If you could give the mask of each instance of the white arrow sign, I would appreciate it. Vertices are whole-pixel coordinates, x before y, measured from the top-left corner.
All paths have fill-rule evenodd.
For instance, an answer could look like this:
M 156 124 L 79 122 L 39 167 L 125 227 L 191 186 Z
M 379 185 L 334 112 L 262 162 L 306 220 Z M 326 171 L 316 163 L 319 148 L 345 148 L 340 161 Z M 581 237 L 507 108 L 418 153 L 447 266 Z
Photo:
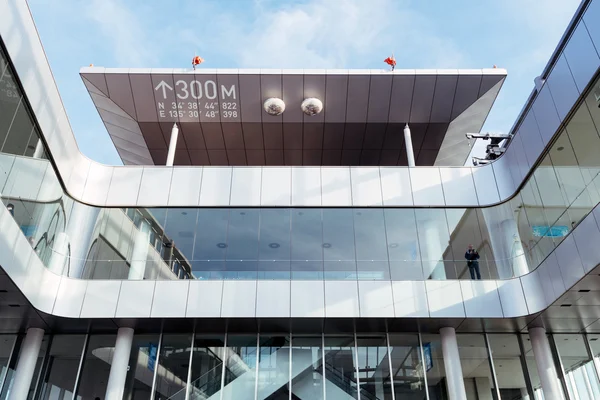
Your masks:
M 155 91 L 161 89 L 162 89 L 163 97 L 165 100 L 166 98 L 166 89 L 172 90 L 174 89 L 165 82 L 166 81 L 162 81 L 155 87 Z

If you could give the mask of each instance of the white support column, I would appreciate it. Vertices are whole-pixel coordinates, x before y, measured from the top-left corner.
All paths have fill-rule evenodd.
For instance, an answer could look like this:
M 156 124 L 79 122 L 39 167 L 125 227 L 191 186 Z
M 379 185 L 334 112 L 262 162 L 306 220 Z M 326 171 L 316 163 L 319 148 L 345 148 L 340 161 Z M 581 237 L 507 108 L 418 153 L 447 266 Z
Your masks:
M 446 327 L 441 329 L 440 328 L 440 333 L 446 378 L 448 394 L 450 399 L 455 400 L 463 400 L 467 399 L 459 353 L 455 330 L 453 327 Z
M 12 387 L 10 391 L 9 399 L 26 399 L 29 391 L 38 357 L 44 334 L 44 330 L 37 328 L 29 328 L 22 345 Z
M 122 400 L 126 380 L 131 349 L 133 341 L 134 331 L 132 328 L 127 328 L 121 327 L 118 331 L 109 376 L 105 398 L 107 400 Z
M 66 231 L 70 246 L 71 255 L 69 260 L 68 276 L 74 278 L 82 278 L 84 269 L 93 239 L 94 231 L 98 218 L 100 212 L 100 208 L 92 207 L 78 202 L 74 202 L 71 212 L 69 216 Z
M 41 139 L 38 139 L 36 146 L 34 151 L 33 158 L 41 158 L 44 152 L 44 148 L 43 143 Z
M 408 165 L 410 167 L 415 167 L 415 161 L 413 148 L 411 136 L 411 132 L 408 123 L 407 123 L 404 128 L 404 135 L 406 151 L 407 155 Z
M 173 166 L 175 154 L 176 147 L 177 143 L 178 135 L 179 130 L 176 123 L 175 122 L 172 128 L 170 140 L 169 145 L 168 153 L 167 157 L 166 166 Z
M 529 333 L 539 376 L 545 400 L 558 400 L 563 398 L 554 361 L 552 355 L 549 342 L 544 328 L 539 327 L 529 329 Z
M 128 277 L 129 280 L 140 280 L 144 279 L 147 262 L 148 253 L 150 244 L 149 241 L 151 230 L 149 223 L 143 218 L 142 219 L 136 235 L 133 248 L 132 255 Z

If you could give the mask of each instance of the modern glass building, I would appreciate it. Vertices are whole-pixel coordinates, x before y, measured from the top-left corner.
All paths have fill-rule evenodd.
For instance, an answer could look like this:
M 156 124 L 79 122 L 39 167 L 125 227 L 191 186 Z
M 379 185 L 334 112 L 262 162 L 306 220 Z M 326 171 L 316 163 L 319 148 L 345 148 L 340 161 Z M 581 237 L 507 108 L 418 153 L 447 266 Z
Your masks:
M 461 70 L 215 70 L 82 68 L 80 75 L 125 165 L 102 165 L 80 154 L 26 1 L 0 1 L 0 192 L 3 205 L 0 210 L 0 399 L 298 400 L 600 399 L 600 88 L 600 0 L 583 0 L 507 137 L 491 139 L 488 158 L 473 166 L 465 166 L 471 147 L 467 134 L 478 135 L 507 74 L 503 69 Z M 479 255 L 478 268 L 464 257 L 470 244 Z

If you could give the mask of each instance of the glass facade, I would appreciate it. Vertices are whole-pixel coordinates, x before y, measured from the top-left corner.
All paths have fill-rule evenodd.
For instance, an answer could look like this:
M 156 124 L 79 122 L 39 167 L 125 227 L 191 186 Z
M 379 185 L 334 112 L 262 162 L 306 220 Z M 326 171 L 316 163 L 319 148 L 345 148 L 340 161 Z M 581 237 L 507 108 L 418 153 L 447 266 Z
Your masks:
M 449 400 L 446 385 L 446 369 L 439 335 L 411 333 L 370 333 L 366 334 L 350 335 L 236 334 L 135 334 L 128 366 L 124 399 L 148 399 L 153 391 L 155 400 L 178 399 L 247 399 L 251 400 L 328 399 L 365 399 L 369 400 L 414 399 Z M 457 342 L 467 399 L 544 399 L 527 334 L 487 334 L 463 334 L 458 333 Z M 104 398 L 117 333 L 83 335 L 49 335 L 44 338 L 28 399 L 60 400 Z M 550 335 L 556 366 L 564 378 L 561 383 L 572 400 L 597 399 L 600 392 L 597 343 L 598 335 L 557 334 Z M 13 344 L 23 338 L 11 335 L 0 339 L 0 351 L 6 360 L 17 358 L 20 350 Z M 1 399 L 9 398 L 12 380 L 4 375 Z
M 520 192 L 512 200 L 497 206 L 482 209 L 404 208 L 190 208 L 137 209 L 95 208 L 74 201 L 64 194 L 51 164 L 36 147 L 43 148 L 8 63 L 2 53 L 2 83 L 11 90 L 0 91 L 0 142 L 1 198 L 44 263 L 56 273 L 87 279 L 321 280 L 379 280 L 472 279 L 464 255 L 469 243 L 480 253 L 479 267 L 482 279 L 506 279 L 525 274 L 536 268 L 546 257 L 600 200 L 600 163 L 596 155 L 600 147 L 600 135 L 596 127 L 600 114 L 592 91 L 579 107 Z

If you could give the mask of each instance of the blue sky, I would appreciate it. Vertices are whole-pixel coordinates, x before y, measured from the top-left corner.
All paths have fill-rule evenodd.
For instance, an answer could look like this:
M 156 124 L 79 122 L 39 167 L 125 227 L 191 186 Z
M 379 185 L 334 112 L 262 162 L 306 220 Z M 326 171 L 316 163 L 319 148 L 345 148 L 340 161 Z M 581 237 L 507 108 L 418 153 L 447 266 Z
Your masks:
M 78 74 L 80 67 L 92 64 L 107 67 L 148 67 L 187 68 L 195 52 L 206 60 L 206 68 L 385 68 L 382 60 L 393 52 L 400 68 L 487 68 L 495 65 L 508 70 L 508 78 L 484 127 L 484 131 L 508 132 L 533 87 L 533 79 L 540 74 L 579 4 L 579 0 L 307 0 L 172 0 L 167 2 L 132 0 L 28 0 L 80 148 L 90 158 L 108 164 L 122 164 Z

